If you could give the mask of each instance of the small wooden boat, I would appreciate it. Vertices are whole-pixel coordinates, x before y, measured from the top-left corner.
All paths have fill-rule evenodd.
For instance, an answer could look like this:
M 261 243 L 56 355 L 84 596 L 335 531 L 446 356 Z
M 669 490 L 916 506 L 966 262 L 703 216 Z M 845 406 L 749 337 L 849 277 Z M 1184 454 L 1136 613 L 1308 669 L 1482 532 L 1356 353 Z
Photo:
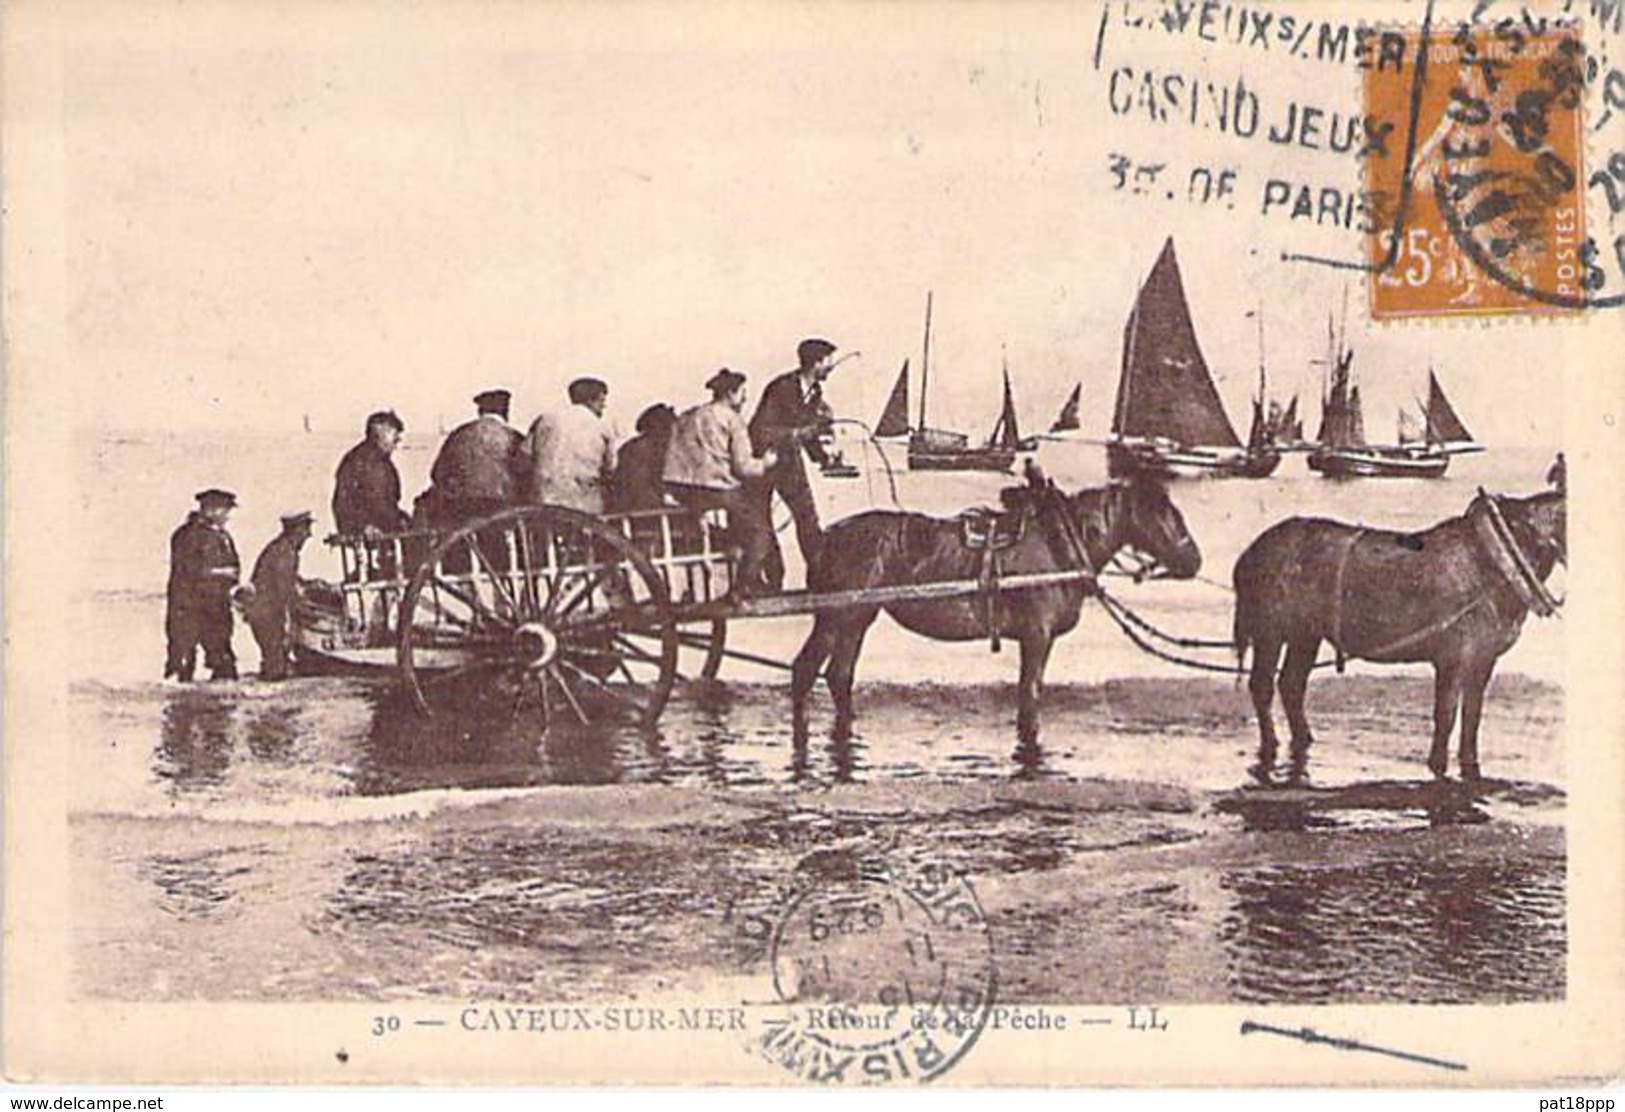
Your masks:
M 1125 328 L 1121 373 L 1107 454 L 1112 475 L 1148 473 L 1164 476 L 1186 475 L 1259 478 L 1272 474 L 1280 462 L 1280 452 L 1267 440 L 1243 446 L 1227 415 L 1194 332 L 1172 239 L 1168 240 L 1137 296 Z
M 905 361 L 875 429 L 877 438 L 907 437 L 907 457 L 909 470 L 962 471 L 1010 471 L 1019 452 L 1035 446 L 1020 436 L 1007 368 L 1004 383 L 1004 403 L 993 433 L 985 444 L 973 445 L 966 434 L 929 427 L 927 415 L 932 296 L 928 293 L 922 358 L 921 393 L 918 422 L 911 426 L 909 422 L 909 362 Z

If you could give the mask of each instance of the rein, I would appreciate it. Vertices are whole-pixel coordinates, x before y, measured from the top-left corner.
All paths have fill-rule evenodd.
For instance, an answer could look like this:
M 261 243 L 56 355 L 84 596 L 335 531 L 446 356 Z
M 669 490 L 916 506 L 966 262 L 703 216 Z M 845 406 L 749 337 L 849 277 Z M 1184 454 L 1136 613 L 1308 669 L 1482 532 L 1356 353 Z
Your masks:
M 1486 512 L 1475 520 L 1475 533 L 1485 545 L 1487 556 L 1525 604 L 1541 616 L 1552 616 L 1563 604 L 1546 589 L 1495 498 L 1479 490 Z M 1097 586 L 1095 592 L 1107 614 L 1130 641 L 1149 655 L 1183 667 L 1238 676 L 1249 673 L 1242 665 L 1221 665 L 1176 654 L 1153 643 L 1157 641 L 1183 649 L 1234 649 L 1230 641 L 1178 637 L 1163 631 Z M 1402 650 L 1447 630 L 1488 603 L 1488 594 L 1481 594 L 1453 612 L 1399 638 L 1362 654 L 1367 657 L 1378 657 Z M 1334 593 L 1334 631 L 1341 640 L 1345 572 L 1356 544 L 1369 531 L 1361 527 L 1349 537 L 1337 562 Z M 1313 669 L 1336 667 L 1340 673 L 1345 668 L 1346 654 L 1333 642 L 1334 658 L 1315 661 Z

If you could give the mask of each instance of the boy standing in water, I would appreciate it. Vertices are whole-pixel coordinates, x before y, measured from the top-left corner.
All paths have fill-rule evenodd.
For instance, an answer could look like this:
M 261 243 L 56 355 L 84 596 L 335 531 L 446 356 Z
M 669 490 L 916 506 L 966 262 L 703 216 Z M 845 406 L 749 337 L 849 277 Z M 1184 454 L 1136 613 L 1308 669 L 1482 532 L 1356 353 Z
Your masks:
M 195 495 L 199 506 L 171 536 L 171 559 L 167 593 L 166 631 L 168 647 L 164 677 L 190 683 L 194 677 L 197 649 L 201 643 L 212 680 L 235 680 L 238 674 L 231 644 L 233 627 L 230 596 L 240 577 L 240 561 L 232 538 L 224 526 L 237 502 L 232 492 L 211 488 Z

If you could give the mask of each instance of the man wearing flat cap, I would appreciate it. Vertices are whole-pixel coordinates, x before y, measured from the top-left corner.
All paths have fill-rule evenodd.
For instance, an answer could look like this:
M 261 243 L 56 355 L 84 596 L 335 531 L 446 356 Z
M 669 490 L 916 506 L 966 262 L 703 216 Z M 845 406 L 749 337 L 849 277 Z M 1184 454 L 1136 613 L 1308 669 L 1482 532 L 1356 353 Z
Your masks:
M 171 536 L 166 615 L 167 656 L 164 676 L 191 683 L 196 669 L 197 649 L 201 645 L 212 680 L 233 680 L 238 677 L 232 645 L 233 622 L 230 596 L 240 577 L 240 562 L 235 545 L 225 525 L 237 502 L 233 493 L 213 487 L 196 494 L 197 507 Z
M 798 367 L 777 376 L 766 385 L 749 427 L 753 446 L 759 454 L 771 447 L 777 450 L 778 462 L 769 470 L 764 482 L 753 484 L 754 494 L 770 506 L 772 493 L 778 492 L 793 516 L 799 548 L 808 567 L 813 566 L 823 538 L 817 508 L 806 471 L 803 453 L 822 466 L 828 459 L 818 436 L 834 417 L 823 397 L 823 384 L 832 370 L 835 345 L 821 338 L 807 338 L 797 346 Z M 764 570 L 770 584 L 776 589 L 783 587 L 784 563 L 774 537 Z
M 454 526 L 504 509 L 517 503 L 515 473 L 516 455 L 523 436 L 508 424 L 510 392 L 495 388 L 474 396 L 478 416 L 450 432 L 431 469 L 431 478 L 436 490 L 440 526 Z
M 771 520 L 765 515 L 767 500 L 748 494 L 747 483 L 760 480 L 778 460 L 773 448 L 754 454 L 742 412 L 746 401 L 745 375 L 723 368 L 706 381 L 713 400 L 679 414 L 671 432 L 663 472 L 667 492 L 681 504 L 695 510 L 726 509 L 731 531 L 742 552 L 733 591 L 742 598 L 777 590 L 764 576 L 766 555 L 772 540 Z
M 314 515 L 302 511 L 281 516 L 281 533 L 266 545 L 256 560 L 249 584 L 239 590 L 238 598 L 261 654 L 260 679 L 274 681 L 286 679 L 290 673 L 291 661 L 290 627 L 298 595 L 300 550 L 311 535 Z
M 404 433 L 404 422 L 391 410 L 382 410 L 367 416 L 363 439 L 343 456 L 336 472 L 332 508 L 336 529 L 341 535 L 350 536 L 400 532 L 408 528 L 408 516 L 401 508 L 401 479 L 392 458 Z

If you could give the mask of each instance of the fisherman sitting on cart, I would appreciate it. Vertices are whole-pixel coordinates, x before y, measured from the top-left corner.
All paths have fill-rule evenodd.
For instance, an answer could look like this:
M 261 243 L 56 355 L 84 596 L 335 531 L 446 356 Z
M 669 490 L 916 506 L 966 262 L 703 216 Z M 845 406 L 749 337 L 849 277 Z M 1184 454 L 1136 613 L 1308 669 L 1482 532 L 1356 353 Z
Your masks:
M 749 431 L 742 414 L 746 401 L 745 375 L 723 368 L 706 381 L 713 400 L 682 412 L 672 430 L 663 473 L 667 491 L 683 506 L 699 511 L 722 509 L 727 511 L 732 538 L 742 551 L 734 591 L 740 598 L 767 593 L 772 589 L 764 576 L 764 563 L 773 537 L 765 500 L 747 495 L 744 481 L 760 478 L 778 463 L 778 452 L 770 446 L 759 455 L 753 455 Z

